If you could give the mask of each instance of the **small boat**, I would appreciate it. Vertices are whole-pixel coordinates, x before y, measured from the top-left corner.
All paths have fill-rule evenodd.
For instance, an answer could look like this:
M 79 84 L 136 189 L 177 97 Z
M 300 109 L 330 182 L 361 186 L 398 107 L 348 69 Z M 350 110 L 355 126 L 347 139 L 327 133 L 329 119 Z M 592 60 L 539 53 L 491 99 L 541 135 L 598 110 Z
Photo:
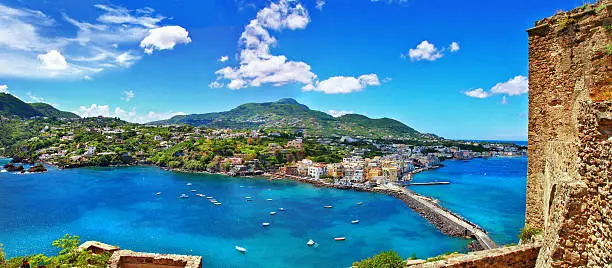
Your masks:
M 363 202 L 358 202 L 357 205 L 363 205 Z
M 215 199 L 210 199 L 209 201 L 212 203 L 216 203 L 218 201 Z
M 272 201 L 274 199 L 269 198 L 265 200 L 269 201 Z
M 187 183 L 186 186 L 192 186 L 192 183 Z
M 334 207 L 330 205 L 326 205 L 326 206 L 323 207 L 325 208 L 330 208 Z
M 285 211 L 285 208 L 282 208 L 282 207 L 277 210 L 281 211 Z
M 273 211 L 268 214 L 272 215 L 275 215 L 277 213 Z
M 346 240 L 346 237 L 337 237 L 333 239 L 336 241 L 342 241 Z
M 205 198 L 209 199 L 213 199 L 213 197 L 211 196 L 209 196 Z
M 359 222 L 359 220 L 353 220 L 352 219 L 351 224 L 358 224 Z
M 214 204 L 218 206 L 223 204 L 220 202 L 215 202 Z
M 196 192 L 198 190 L 192 189 L 191 192 Z
M 199 193 L 195 195 L 203 198 L 206 196 L 203 194 Z
M 235 245 L 235 249 L 240 252 L 242 253 L 246 253 L 247 251 L 244 247 L 236 246 Z
M 0 173 L 2 173 L 9 172 L 7 170 L 3 169 L 1 171 L 0 169 Z
M 245 199 L 252 199 L 252 197 L 248 196 L 246 196 Z
M 270 225 L 270 224 L 271 223 L 265 222 L 261 224 L 263 225 L 261 226 L 266 227 Z
M 315 243 L 311 238 L 307 243 L 308 246 L 313 246 Z
M 161 192 L 157 192 L 156 195 L 161 195 Z
M 178 197 L 182 199 L 184 198 L 188 198 L 189 196 L 185 194 L 182 194 Z

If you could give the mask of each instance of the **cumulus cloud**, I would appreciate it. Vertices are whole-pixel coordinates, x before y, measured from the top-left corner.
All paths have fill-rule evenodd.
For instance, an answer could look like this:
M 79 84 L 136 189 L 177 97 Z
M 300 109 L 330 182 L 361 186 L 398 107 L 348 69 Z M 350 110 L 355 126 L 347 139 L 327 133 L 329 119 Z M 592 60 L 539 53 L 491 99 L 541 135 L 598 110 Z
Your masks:
M 441 58 L 443 56 L 441 52 L 432 44 L 426 40 L 418 44 L 416 48 L 413 49 L 409 49 L 408 55 L 411 60 L 414 61 L 426 60 L 430 61 L 434 61 L 437 59 Z
M 222 56 L 217 60 L 220 62 L 225 62 L 230 58 L 227 56 Z
M 100 15 L 90 21 L 80 21 L 63 12 L 59 18 L 53 18 L 40 11 L 17 7 L 10 7 L 0 3 L 0 58 L 0 76 L 7 76 L 29 78 L 78 78 L 91 77 L 97 73 L 110 68 L 128 68 L 142 56 L 138 55 L 139 44 L 151 34 L 151 30 L 163 28 L 161 24 L 165 17 L 155 14 L 154 10 L 146 7 L 134 10 L 130 10 L 123 7 L 111 5 L 94 5 Z M 164 42 L 158 43 L 151 41 L 151 46 L 147 50 L 160 49 L 167 49 L 170 45 Z
M 446 50 L 446 48 L 442 48 L 442 49 L 435 47 L 435 45 L 426 40 L 425 40 L 420 43 L 414 48 L 409 49 L 408 54 L 401 54 L 401 58 L 410 58 L 411 61 L 422 61 L 420 60 L 434 61 L 438 59 L 443 57 Z M 448 48 L 449 51 L 454 52 L 458 51 L 460 48 L 458 42 L 452 42 Z
M 123 97 L 121 99 L 127 102 L 129 102 L 133 97 L 134 99 L 135 93 L 132 91 L 134 90 L 127 90 L 129 91 L 124 91 L 123 93 Z
M 283 55 L 273 55 L 270 51 L 272 47 L 277 45 L 277 40 L 270 34 L 270 30 L 277 31 L 303 29 L 309 24 L 310 18 L 306 9 L 298 1 L 281 0 L 269 4 L 258 12 L 255 19 L 251 20 L 246 26 L 240 38 L 239 43 L 241 49 L 239 55 L 240 65 L 236 67 L 227 66 L 216 71 L 217 81 L 230 80 L 225 85 L 229 88 L 235 90 L 247 87 L 258 87 L 264 84 L 271 84 L 276 87 L 290 83 L 300 83 L 306 85 L 302 88 L 306 91 L 321 91 L 327 93 L 346 93 L 363 89 L 366 86 L 360 86 L 363 80 L 367 86 L 371 77 L 366 75 L 359 78 L 351 77 L 354 84 L 349 87 L 329 89 L 329 85 L 339 79 L 335 78 L 330 78 L 332 82 L 318 81 L 318 76 L 312 72 L 310 65 L 304 62 L 291 60 Z M 215 86 L 220 84 L 210 84 Z
M 315 7 L 320 10 L 322 10 L 324 5 L 327 3 L 323 0 L 316 0 L 316 4 Z
M 477 98 L 486 98 L 492 95 L 491 94 L 491 93 L 485 91 L 481 88 L 477 88 L 477 89 L 466 91 L 465 90 L 464 94 L 470 97 Z
M 340 76 L 332 77 L 326 80 L 318 81 L 314 84 L 308 84 L 301 89 L 304 91 L 316 91 L 323 92 L 327 94 L 344 94 L 362 90 L 368 86 L 379 86 L 380 82 L 376 74 L 369 74 L 367 75 L 363 75 L 357 78 L 353 77 Z
M 214 89 L 219 88 L 221 88 L 225 86 L 224 84 L 217 81 L 214 81 L 208 84 L 209 87 Z
M 9 93 L 8 88 L 9 87 L 5 84 L 1 84 L 3 85 L 0 85 L 0 93 L 4 93 L 7 94 Z
M 479 88 L 472 90 L 465 91 L 464 94 L 470 97 L 479 98 L 487 98 L 494 95 L 504 95 L 502 99 L 502 104 L 506 104 L 506 96 L 515 96 L 524 94 L 529 92 L 528 85 L 528 78 L 525 76 L 519 76 L 512 78 L 505 82 L 501 82 L 492 87 L 489 91 Z
M 47 69 L 54 70 L 63 70 L 68 68 L 68 65 L 65 58 L 64 57 L 58 50 L 52 50 L 44 54 L 39 54 L 37 58 L 41 61 L 42 65 L 42 67 Z
M 75 113 L 82 117 L 95 117 L 99 116 L 108 117 L 117 117 L 129 122 L 140 123 L 147 123 L 153 121 L 162 120 L 170 118 L 176 115 L 185 115 L 185 112 L 160 112 L 150 111 L 147 113 L 141 114 L 134 108 L 127 110 L 117 107 L 113 109 L 108 105 L 92 104 L 88 106 L 81 106 L 73 113 Z
M 180 26 L 165 26 L 163 27 L 157 28 L 149 30 L 149 33 L 141 42 L 139 47 L 143 48 L 146 54 L 152 54 L 154 50 L 172 50 L 176 44 L 187 44 L 191 42 L 191 39 L 186 29 Z
M 450 46 L 449 45 L 449 49 L 451 52 L 455 52 L 460 50 L 460 47 L 458 43 L 456 42 L 452 42 Z
M 334 117 L 339 117 L 348 114 L 354 114 L 354 111 L 336 110 L 328 110 L 328 112 L 327 113 Z

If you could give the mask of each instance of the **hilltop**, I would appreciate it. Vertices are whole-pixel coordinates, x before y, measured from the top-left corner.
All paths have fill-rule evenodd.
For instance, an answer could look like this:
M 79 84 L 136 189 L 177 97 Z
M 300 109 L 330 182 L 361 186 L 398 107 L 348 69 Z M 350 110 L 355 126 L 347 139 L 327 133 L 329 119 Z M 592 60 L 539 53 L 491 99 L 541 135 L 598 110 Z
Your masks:
M 14 116 L 22 118 L 40 117 L 61 118 L 79 118 L 79 116 L 73 113 L 59 110 L 48 104 L 44 103 L 26 103 L 21 100 L 13 95 L 4 93 L 0 93 L 0 115 L 9 116 Z
M 261 128 L 297 131 L 304 131 L 310 135 L 328 136 L 335 135 L 343 136 L 347 135 L 371 138 L 419 138 L 425 136 L 412 128 L 396 120 L 388 118 L 374 119 L 358 114 L 348 114 L 337 118 L 320 111 L 313 110 L 293 99 L 285 98 L 274 102 L 256 103 L 249 103 L 241 105 L 229 111 L 212 113 L 183 115 L 178 115 L 166 120 L 152 122 L 149 124 L 161 125 L 184 124 L 201 127 L 241 129 L 257 129 Z

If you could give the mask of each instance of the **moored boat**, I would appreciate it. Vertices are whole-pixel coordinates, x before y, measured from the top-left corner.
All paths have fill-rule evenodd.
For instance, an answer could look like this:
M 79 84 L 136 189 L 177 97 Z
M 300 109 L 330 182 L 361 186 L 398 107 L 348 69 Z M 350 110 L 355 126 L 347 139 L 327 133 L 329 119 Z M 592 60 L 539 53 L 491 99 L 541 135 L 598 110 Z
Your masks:
M 315 243 L 311 238 L 307 243 L 308 246 L 313 246 Z
M 334 207 L 330 205 L 326 205 L 326 206 L 323 207 L 325 208 L 330 208 Z
M 265 222 L 261 224 L 263 225 L 261 226 L 266 227 L 270 225 L 270 224 L 271 223 Z
M 363 202 L 358 202 L 357 205 L 363 205 Z
M 342 241 L 346 240 L 346 237 L 337 237 L 333 239 L 336 241 Z
M 179 198 L 184 199 L 184 198 L 188 198 L 189 196 L 185 194 L 181 194 L 179 197 Z
M 275 215 L 277 213 L 273 211 L 268 214 L 272 215 Z
M 352 219 L 351 224 L 358 224 L 359 222 L 359 220 L 353 220 Z
M 240 252 L 242 253 L 246 253 L 247 251 L 244 247 L 236 246 L 235 245 L 235 249 Z
M 277 210 L 281 211 L 285 211 L 285 208 L 282 208 L 282 207 Z

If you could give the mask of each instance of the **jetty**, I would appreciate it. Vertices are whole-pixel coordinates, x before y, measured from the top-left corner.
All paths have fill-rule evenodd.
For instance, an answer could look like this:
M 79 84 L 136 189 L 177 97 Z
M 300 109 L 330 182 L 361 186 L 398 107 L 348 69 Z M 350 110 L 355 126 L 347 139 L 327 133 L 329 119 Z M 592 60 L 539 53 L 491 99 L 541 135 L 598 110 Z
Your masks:
M 407 186 L 420 186 L 437 185 L 447 185 L 451 183 L 449 182 L 444 181 L 440 182 L 428 182 L 412 183 L 408 183 Z
M 497 248 L 497 244 L 491 240 L 486 231 L 480 227 L 455 213 L 439 205 L 431 198 L 420 195 L 403 187 L 392 185 L 373 187 L 373 191 L 391 195 L 403 201 L 411 208 L 437 227 L 442 232 L 448 235 L 454 236 L 471 237 L 475 239 L 478 243 L 471 246 L 475 249 L 483 250 Z
M 498 248 L 495 242 L 491 240 L 486 231 L 482 228 L 459 215 L 437 204 L 435 199 L 425 196 L 420 195 L 404 187 L 392 184 L 387 184 L 371 188 L 349 185 L 342 185 L 330 183 L 324 181 L 311 178 L 289 175 L 276 177 L 314 185 L 315 187 L 330 188 L 368 192 L 376 192 L 386 194 L 397 198 L 401 200 L 410 208 L 418 213 L 436 227 L 443 233 L 450 236 L 472 238 L 476 240 L 469 246 L 475 250 L 482 250 Z

